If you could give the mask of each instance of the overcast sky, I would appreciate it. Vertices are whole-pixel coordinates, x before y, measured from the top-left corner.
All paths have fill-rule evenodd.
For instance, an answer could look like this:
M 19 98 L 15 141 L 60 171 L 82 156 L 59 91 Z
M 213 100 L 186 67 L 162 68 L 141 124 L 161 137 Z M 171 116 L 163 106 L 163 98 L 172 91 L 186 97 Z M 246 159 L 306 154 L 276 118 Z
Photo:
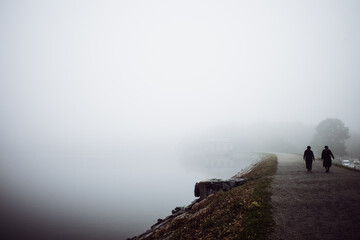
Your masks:
M 201 173 L 191 173 L 181 168 L 177 155 L 177 139 L 219 126 L 241 126 L 237 132 L 246 132 L 249 126 L 261 126 L 240 139 L 249 144 L 259 140 L 262 129 L 271 128 L 268 134 L 275 134 L 279 139 L 260 139 L 258 144 L 301 142 L 305 148 L 310 130 L 325 118 L 340 118 L 351 130 L 360 130 L 360 1 L 341 0 L 223 1 L 182 1 L 58 0 L 0 0 L 0 183 L 0 197 L 17 196 L 9 205 L 19 211 L 25 208 L 36 212 L 39 205 L 46 217 L 50 213 L 75 215 L 88 220 L 93 217 L 108 229 L 111 224 L 125 236 L 135 235 L 151 225 L 151 221 L 170 213 L 170 209 L 193 199 L 193 184 L 202 178 Z M 8 205 L 0 203 L 0 208 L 8 209 Z M 279 135 L 276 129 L 284 129 Z
M 260 122 L 301 122 L 314 125 L 328 117 L 338 118 L 351 128 L 357 128 L 360 121 L 360 18 L 360 1 L 352 1 L 168 1 L 14 1 L 0 1 L 0 127 L 3 138 L 25 136 L 65 140 L 69 137 L 74 141 L 86 139 L 139 134 L 151 136 L 173 132 L 190 132 L 194 129 L 218 124 Z

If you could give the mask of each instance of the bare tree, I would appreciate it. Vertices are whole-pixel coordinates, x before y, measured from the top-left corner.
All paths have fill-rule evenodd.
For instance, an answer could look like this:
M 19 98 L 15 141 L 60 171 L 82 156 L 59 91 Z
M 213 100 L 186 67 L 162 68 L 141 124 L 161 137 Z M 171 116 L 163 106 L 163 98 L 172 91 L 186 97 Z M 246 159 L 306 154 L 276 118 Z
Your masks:
M 318 155 L 326 144 L 332 150 L 334 154 L 339 156 L 343 156 L 347 154 L 346 149 L 345 141 L 349 138 L 349 128 L 345 126 L 341 120 L 337 119 L 328 118 L 320 122 L 316 128 L 316 132 L 311 142 L 311 145 Z

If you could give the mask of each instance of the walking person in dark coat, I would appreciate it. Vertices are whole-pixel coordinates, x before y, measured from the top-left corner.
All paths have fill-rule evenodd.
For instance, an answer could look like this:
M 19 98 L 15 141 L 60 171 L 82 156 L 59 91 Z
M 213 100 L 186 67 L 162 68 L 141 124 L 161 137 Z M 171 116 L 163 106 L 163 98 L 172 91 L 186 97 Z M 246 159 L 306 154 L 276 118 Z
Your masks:
M 312 167 L 312 163 L 315 159 L 315 158 L 310 146 L 307 146 L 307 150 L 304 151 L 303 159 L 304 159 L 306 163 L 306 167 L 309 173 L 310 171 L 311 173 Z
M 331 151 L 328 147 L 329 146 L 325 146 L 325 148 L 322 152 L 321 158 L 323 159 L 323 166 L 325 167 L 326 171 L 326 173 L 329 173 L 329 168 L 331 167 L 332 163 L 331 157 L 332 158 L 334 159 L 334 157 Z

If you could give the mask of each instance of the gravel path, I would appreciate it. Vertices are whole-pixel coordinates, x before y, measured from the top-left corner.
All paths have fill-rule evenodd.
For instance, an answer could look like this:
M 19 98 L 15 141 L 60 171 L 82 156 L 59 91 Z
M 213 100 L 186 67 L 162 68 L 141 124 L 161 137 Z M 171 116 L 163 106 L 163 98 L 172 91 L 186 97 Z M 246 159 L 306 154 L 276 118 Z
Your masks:
M 313 169 L 312 173 L 307 173 L 305 163 L 300 155 L 282 154 L 277 154 L 279 163 L 277 172 L 273 180 L 271 187 L 272 196 L 271 201 L 273 205 L 273 216 L 276 224 L 274 233 L 269 238 L 273 240 L 281 239 L 292 240 L 300 239 L 304 240 L 321 239 L 329 239 L 333 240 L 344 239 L 360 239 L 360 172 L 357 172 L 334 166 L 330 167 L 330 173 L 325 173 L 325 169 L 320 161 L 313 162 Z

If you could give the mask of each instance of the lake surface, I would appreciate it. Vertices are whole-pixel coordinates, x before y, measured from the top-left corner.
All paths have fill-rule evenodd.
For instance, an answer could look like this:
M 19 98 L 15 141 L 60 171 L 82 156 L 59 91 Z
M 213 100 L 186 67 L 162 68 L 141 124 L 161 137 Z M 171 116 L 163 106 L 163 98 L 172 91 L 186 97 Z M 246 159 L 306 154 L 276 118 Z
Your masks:
M 11 226 L 16 229 L 21 229 L 25 226 L 30 226 L 29 234 L 36 234 L 36 230 L 48 229 L 55 235 L 60 232 L 66 237 L 80 239 L 124 239 L 140 234 L 156 223 L 158 218 L 164 218 L 171 214 L 171 210 L 178 206 L 186 206 L 194 200 L 194 186 L 196 182 L 209 178 L 219 178 L 228 179 L 259 158 L 259 154 L 244 154 L 239 159 L 236 168 L 217 166 L 192 169 L 183 165 L 176 151 L 143 150 L 124 154 L 103 155 L 99 153 L 85 156 L 81 154 L 77 155 L 70 154 L 63 158 L 59 155 L 24 158 L 20 156 L 9 156 L 1 162 L 1 179 L 2 203 L 1 208 L 5 210 Z M 7 221 L 3 215 L 2 221 Z

